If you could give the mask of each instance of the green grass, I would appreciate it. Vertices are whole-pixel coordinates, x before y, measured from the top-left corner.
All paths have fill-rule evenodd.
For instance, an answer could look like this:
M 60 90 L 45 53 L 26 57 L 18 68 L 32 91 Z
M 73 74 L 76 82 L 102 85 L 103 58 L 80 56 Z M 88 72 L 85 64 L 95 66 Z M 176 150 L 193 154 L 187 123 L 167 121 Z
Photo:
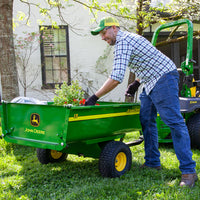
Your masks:
M 98 169 L 98 159 L 84 158 L 72 155 L 69 155 L 66 162 L 43 165 L 37 160 L 36 151 L 34 148 L 7 143 L 2 139 L 0 139 L 0 200 L 12 200 L 31 199 L 38 200 L 63 200 L 67 199 L 94 200 L 130 200 L 154 200 L 159 199 L 196 200 L 200 199 L 200 180 L 194 188 L 181 188 L 178 186 L 180 181 L 181 173 L 178 168 L 179 164 L 174 153 L 172 145 L 160 145 L 161 159 L 163 170 L 159 171 L 153 169 L 147 170 L 142 170 L 138 168 L 144 161 L 144 154 L 143 143 L 131 148 L 133 159 L 131 170 L 119 178 L 109 179 L 111 178 L 102 178 Z M 196 167 L 199 178 L 200 166 L 199 168 L 200 158 L 200 151 L 196 150 L 193 150 L 193 157 L 197 163 L 197 167 Z M 127 135 L 127 140 L 131 140 L 133 133 Z

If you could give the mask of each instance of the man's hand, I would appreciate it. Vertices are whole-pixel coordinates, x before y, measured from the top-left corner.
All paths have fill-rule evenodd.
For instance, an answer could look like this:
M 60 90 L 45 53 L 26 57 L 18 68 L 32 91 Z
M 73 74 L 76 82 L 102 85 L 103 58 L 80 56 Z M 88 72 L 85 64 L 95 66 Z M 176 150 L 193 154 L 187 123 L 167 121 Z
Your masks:
M 95 105 L 98 99 L 99 99 L 95 94 L 91 96 L 86 100 L 85 104 L 86 106 L 89 105 Z
M 136 79 L 133 83 L 129 84 L 129 85 L 126 91 L 125 96 L 132 97 L 134 97 L 135 93 L 138 89 L 140 85 L 140 84 Z

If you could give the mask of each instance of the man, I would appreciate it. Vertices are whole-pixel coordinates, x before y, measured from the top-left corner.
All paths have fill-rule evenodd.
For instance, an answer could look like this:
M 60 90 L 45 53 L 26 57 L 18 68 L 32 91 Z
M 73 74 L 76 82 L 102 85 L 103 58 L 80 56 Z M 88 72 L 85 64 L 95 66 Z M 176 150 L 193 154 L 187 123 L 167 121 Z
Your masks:
M 137 78 L 133 83 L 128 86 L 126 93 L 127 96 L 134 96 L 134 95 L 141 83 L 144 83 L 143 91 L 140 96 L 141 103 L 140 118 L 144 137 L 145 147 L 145 163 L 140 167 L 145 168 L 150 168 L 161 169 L 160 158 L 160 153 L 158 149 L 158 138 L 156 121 L 157 115 L 157 111 L 160 115 L 162 120 L 170 127 L 175 151 L 180 164 L 179 168 L 182 173 L 182 176 L 180 186 L 188 186 L 193 187 L 198 178 L 195 169 L 196 164 L 192 159 L 192 153 L 190 147 L 190 139 L 186 125 L 180 111 L 178 92 L 178 86 L 179 76 L 175 64 L 167 57 L 158 50 L 147 40 L 143 37 L 136 34 L 120 31 L 119 23 L 114 17 L 106 17 L 101 20 L 98 27 L 90 33 L 93 35 L 99 35 L 110 45 L 115 45 L 113 68 L 111 75 L 99 90 L 93 95 L 86 100 L 86 105 L 94 105 L 98 99 L 115 88 L 118 84 L 122 82 L 125 74 L 126 67 L 136 74 Z

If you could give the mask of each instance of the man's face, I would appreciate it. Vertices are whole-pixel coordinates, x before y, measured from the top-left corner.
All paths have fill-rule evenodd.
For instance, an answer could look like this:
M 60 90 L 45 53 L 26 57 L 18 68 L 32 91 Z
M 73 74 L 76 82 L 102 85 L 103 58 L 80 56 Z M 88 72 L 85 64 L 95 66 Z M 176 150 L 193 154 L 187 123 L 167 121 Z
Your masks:
M 104 39 L 108 44 L 112 46 L 115 45 L 116 41 L 116 36 L 117 34 L 115 29 L 117 28 L 114 26 L 110 26 L 112 27 L 107 27 L 103 29 L 100 33 L 100 35 L 103 41 Z

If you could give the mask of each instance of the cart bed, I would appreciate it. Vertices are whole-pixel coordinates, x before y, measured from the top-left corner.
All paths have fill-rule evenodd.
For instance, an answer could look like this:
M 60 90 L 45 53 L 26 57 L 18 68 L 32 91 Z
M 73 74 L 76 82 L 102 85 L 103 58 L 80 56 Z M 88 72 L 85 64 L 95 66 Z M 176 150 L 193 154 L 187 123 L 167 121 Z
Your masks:
M 68 146 L 79 143 L 80 148 L 82 144 L 93 144 L 123 137 L 125 132 L 141 129 L 139 118 L 139 111 L 140 107 L 139 104 L 121 103 L 99 102 L 100 105 L 96 106 L 75 106 L 73 107 L 67 106 L 43 105 L 10 103 L 2 102 L 2 127 L 4 139 L 9 142 L 16 143 L 22 145 L 30 146 L 38 148 L 49 149 L 60 151 L 68 148 Z

